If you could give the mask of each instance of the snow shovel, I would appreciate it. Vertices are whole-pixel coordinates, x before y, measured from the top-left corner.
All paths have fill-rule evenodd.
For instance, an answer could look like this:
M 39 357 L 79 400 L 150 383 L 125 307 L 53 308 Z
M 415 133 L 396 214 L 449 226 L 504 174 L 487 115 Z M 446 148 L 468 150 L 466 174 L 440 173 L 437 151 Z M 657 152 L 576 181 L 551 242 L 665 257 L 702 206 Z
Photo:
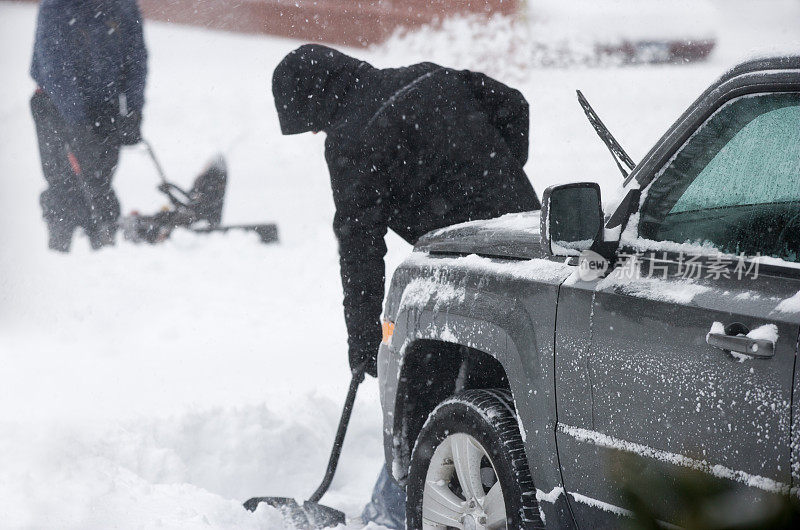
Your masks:
M 227 169 L 224 158 L 220 155 L 215 158 L 196 179 L 191 189 L 186 191 L 168 180 L 149 142 L 142 140 L 147 152 L 155 167 L 161 181 L 157 189 L 166 195 L 172 206 L 150 216 L 144 216 L 134 212 L 122 219 L 120 223 L 124 237 L 130 241 L 154 244 L 166 240 L 175 228 L 182 227 L 197 233 L 224 232 L 234 229 L 251 231 L 257 234 L 264 244 L 278 241 L 278 233 L 276 224 L 231 225 L 225 226 L 220 225 L 227 181 Z
M 259 504 L 263 502 L 278 509 L 286 520 L 299 530 L 328 528 L 346 523 L 344 512 L 323 505 L 318 502 L 329 488 L 335 473 L 359 385 L 364 379 L 364 369 L 354 371 L 342 412 L 325 475 L 320 485 L 307 501 L 300 505 L 294 498 L 278 497 L 254 497 L 244 502 L 244 507 L 250 511 L 255 511 Z

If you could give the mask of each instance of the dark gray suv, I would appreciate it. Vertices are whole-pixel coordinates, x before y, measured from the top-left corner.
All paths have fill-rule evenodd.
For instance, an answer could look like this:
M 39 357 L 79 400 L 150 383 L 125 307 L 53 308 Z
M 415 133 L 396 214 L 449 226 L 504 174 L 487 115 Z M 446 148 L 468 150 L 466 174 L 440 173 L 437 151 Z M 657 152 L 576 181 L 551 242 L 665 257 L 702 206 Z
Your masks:
M 635 480 L 654 487 L 638 493 L 656 522 L 673 526 L 687 523 L 673 492 L 685 473 L 700 474 L 704 489 L 719 492 L 720 517 L 746 517 L 800 488 L 800 377 L 795 376 L 800 330 L 800 56 L 751 61 L 729 71 L 694 102 L 627 177 L 620 201 L 604 216 L 596 183 L 553 186 L 543 194 L 543 210 L 449 227 L 426 235 L 395 273 L 385 306 L 384 340 L 378 362 L 383 411 L 386 461 L 396 479 L 407 488 L 409 528 L 511 528 L 620 526 L 635 508 L 623 485 Z

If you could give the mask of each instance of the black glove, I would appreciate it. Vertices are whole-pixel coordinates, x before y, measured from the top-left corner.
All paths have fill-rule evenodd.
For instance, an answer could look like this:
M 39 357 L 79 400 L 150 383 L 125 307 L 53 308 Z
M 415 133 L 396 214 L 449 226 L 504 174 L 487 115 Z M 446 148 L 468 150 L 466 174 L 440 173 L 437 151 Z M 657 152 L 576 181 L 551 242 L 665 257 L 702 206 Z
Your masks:
M 349 351 L 349 363 L 353 374 L 360 372 L 368 374 L 373 377 L 377 377 L 377 348 L 363 349 L 357 349 L 351 347 Z
M 126 115 L 121 115 L 117 117 L 116 131 L 117 139 L 121 145 L 135 145 L 141 141 L 141 113 L 133 111 Z

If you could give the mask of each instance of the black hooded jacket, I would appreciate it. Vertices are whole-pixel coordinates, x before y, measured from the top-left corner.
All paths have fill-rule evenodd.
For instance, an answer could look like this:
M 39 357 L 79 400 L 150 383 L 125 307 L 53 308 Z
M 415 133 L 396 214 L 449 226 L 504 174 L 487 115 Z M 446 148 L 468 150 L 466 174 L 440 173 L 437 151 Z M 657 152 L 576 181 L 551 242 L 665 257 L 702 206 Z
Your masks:
M 454 70 L 426 62 L 402 68 L 380 69 L 322 45 L 305 45 L 286 55 L 273 74 L 273 93 L 283 134 L 293 134 L 311 131 L 326 131 L 325 155 L 329 169 L 336 211 L 334 229 L 339 245 L 345 312 L 351 356 L 375 357 L 381 337 L 380 318 L 384 288 L 384 236 L 389 228 L 412 244 L 429 231 L 460 222 L 491 218 L 507 213 L 539 209 L 539 200 L 522 168 L 528 158 L 529 107 L 521 93 L 481 73 Z

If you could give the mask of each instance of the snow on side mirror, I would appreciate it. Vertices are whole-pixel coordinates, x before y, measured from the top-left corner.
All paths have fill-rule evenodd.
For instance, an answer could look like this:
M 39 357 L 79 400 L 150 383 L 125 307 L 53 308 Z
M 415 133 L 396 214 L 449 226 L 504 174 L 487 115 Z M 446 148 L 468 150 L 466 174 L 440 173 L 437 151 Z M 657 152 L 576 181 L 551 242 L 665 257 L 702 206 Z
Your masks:
M 541 229 L 542 247 L 549 256 L 579 256 L 581 252 L 590 248 L 603 228 L 603 216 L 600 186 L 596 183 L 584 182 L 550 186 L 543 193 L 541 220 Z

